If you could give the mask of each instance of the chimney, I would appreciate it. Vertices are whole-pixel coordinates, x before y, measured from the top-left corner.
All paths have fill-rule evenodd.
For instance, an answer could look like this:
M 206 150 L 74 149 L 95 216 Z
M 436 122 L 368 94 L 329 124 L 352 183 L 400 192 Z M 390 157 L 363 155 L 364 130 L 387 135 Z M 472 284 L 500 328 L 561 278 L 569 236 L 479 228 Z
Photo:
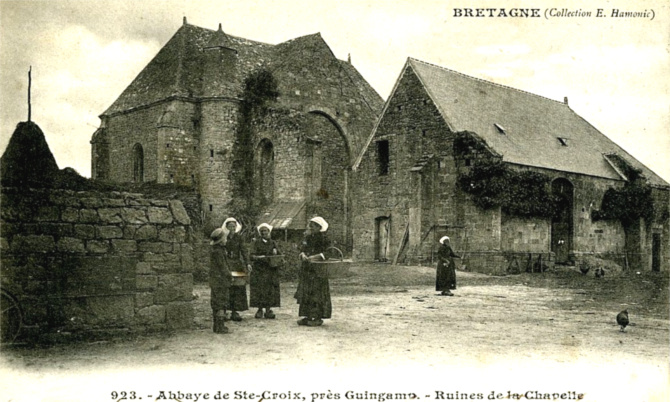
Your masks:
M 567 105 L 568 105 L 568 97 L 566 97 L 568 96 L 564 97 L 564 104 Z
M 185 15 L 183 18 L 183 25 L 187 25 L 187 19 Z
M 347 60 L 350 65 L 351 63 L 351 55 L 349 52 L 348 56 L 348 60 Z

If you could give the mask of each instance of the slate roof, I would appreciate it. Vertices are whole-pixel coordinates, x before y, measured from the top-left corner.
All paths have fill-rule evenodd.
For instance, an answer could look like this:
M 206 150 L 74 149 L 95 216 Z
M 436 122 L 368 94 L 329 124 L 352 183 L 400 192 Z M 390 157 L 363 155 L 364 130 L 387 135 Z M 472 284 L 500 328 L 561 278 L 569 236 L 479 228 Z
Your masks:
M 108 109 L 102 115 L 110 115 L 148 105 L 175 96 L 189 97 L 194 99 L 213 96 L 237 98 L 242 92 L 244 80 L 252 71 L 260 68 L 277 69 L 284 63 L 301 59 L 306 44 L 318 44 L 325 47 L 332 53 L 320 34 L 312 34 L 290 40 L 277 45 L 268 44 L 226 34 L 221 30 L 215 31 L 185 23 L 173 36 Z M 234 80 L 222 82 L 202 79 L 205 57 L 205 49 L 213 46 L 223 47 L 237 51 Z M 344 68 L 363 98 L 370 99 L 371 106 L 376 106 L 379 111 L 383 103 L 381 98 L 349 63 L 336 59 L 333 54 L 333 59 L 345 66 Z
M 260 222 L 269 223 L 275 229 L 304 229 L 306 223 L 305 206 L 307 201 L 301 200 L 303 201 L 279 201 L 275 202 L 264 210 L 261 214 Z
M 578 115 L 566 104 L 520 90 L 465 75 L 461 73 L 414 59 L 409 58 L 407 64 L 416 74 L 452 131 L 473 131 L 486 141 L 492 149 L 502 155 L 505 162 L 620 180 L 622 177 L 604 155 L 615 153 L 622 157 L 636 168 L 641 169 L 652 185 L 669 186 L 666 182 Z M 564 139 L 566 146 L 562 145 L 559 138 Z

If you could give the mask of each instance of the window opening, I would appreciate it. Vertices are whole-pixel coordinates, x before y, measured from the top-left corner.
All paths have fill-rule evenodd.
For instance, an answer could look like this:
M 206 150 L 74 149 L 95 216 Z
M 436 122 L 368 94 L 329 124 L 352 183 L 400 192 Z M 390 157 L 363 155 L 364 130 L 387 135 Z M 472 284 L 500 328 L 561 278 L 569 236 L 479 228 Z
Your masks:
M 378 161 L 379 175 L 387 175 L 389 172 L 390 153 L 389 142 L 388 140 L 377 141 Z

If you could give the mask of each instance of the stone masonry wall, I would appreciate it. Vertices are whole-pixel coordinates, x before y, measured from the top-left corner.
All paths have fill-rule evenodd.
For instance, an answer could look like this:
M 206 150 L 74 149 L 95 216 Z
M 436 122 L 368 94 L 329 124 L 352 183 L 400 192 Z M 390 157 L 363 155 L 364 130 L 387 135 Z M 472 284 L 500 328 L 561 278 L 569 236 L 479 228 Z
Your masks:
M 371 260 L 375 257 L 375 218 L 390 217 L 389 247 L 387 259 L 393 260 L 401 245 L 406 228 L 411 227 L 408 234 L 409 240 L 405 252 L 428 259 L 434 250 L 433 240 L 437 231 L 456 231 L 462 236 L 464 223 L 462 218 L 463 212 L 455 186 L 456 165 L 451 151 L 454 137 L 444 122 L 440 114 L 414 73 L 408 68 L 390 100 L 380 121 L 377 130 L 352 178 L 353 227 L 354 259 Z M 378 141 L 389 141 L 389 153 L 388 174 L 381 174 L 379 164 Z M 416 208 L 412 219 L 419 219 L 418 225 L 414 221 L 410 226 L 410 208 Z M 418 228 L 419 233 L 411 233 Z
M 157 155 L 157 123 L 162 114 L 163 107 L 159 105 L 110 118 L 109 117 L 106 128 L 109 144 L 110 166 L 109 179 L 114 182 L 133 182 L 133 148 L 137 143 L 142 146 L 144 153 L 144 181 L 153 181 L 157 179 L 158 162 Z
M 2 256 L 2 285 L 18 298 L 24 310 L 25 333 L 39 334 L 54 331 L 130 330 L 135 331 L 187 328 L 192 325 L 193 256 L 189 242 L 190 220 L 180 201 L 171 201 L 144 199 L 140 194 L 33 190 L 2 189 L 2 235 L 0 241 Z
M 237 102 L 231 101 L 208 101 L 201 104 L 201 132 L 199 160 L 200 172 L 199 192 L 201 196 L 201 207 L 206 221 L 211 223 L 215 226 L 220 226 L 228 216 L 227 205 L 231 199 L 231 187 L 229 171 L 234 168 L 232 161 L 233 157 L 232 150 L 235 139 L 235 132 L 238 120 L 239 106 Z

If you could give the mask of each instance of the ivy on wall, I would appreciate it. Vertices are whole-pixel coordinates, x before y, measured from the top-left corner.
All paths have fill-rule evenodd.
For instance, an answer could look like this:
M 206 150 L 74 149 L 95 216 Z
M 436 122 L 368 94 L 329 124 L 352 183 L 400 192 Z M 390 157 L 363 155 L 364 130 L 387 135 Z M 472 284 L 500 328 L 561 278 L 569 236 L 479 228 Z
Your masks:
M 600 211 L 594 211 L 593 220 L 619 220 L 623 224 L 627 226 L 635 222 L 640 218 L 644 219 L 647 225 L 652 223 L 656 216 L 652 194 L 652 188 L 646 181 L 641 171 L 631 166 L 620 157 L 613 155 L 609 155 L 610 159 L 615 161 L 615 163 L 629 180 L 621 189 L 610 188 L 604 193 Z
M 509 168 L 501 160 L 479 160 L 468 172 L 459 174 L 458 183 L 461 189 L 472 196 L 473 202 L 479 207 L 485 209 L 496 207 L 501 207 L 503 211 L 511 215 L 525 217 L 551 217 L 557 209 L 556 204 L 557 200 L 552 195 L 549 189 L 550 178 L 546 175 L 538 172 L 528 171 L 516 171 Z
M 520 171 L 514 170 L 507 166 L 494 151 L 490 149 L 483 139 L 470 132 L 459 132 L 456 137 L 453 146 L 455 155 L 463 157 L 475 154 L 484 154 L 484 157 L 478 158 L 471 168 L 459 172 L 458 185 L 463 191 L 471 195 L 474 203 L 479 207 L 485 209 L 496 207 L 501 207 L 503 211 L 511 215 L 526 217 L 551 217 L 557 209 L 557 200 L 551 193 L 549 185 L 551 178 L 543 173 L 528 171 Z
M 266 70 L 259 70 L 251 74 L 245 79 L 236 133 L 231 153 L 233 165 L 229 172 L 232 190 L 232 197 L 229 207 L 231 213 L 247 227 L 251 227 L 262 206 L 255 198 L 254 187 L 254 159 L 253 120 L 262 117 L 267 113 L 267 104 L 276 100 L 279 94 L 277 82 L 272 73 Z

